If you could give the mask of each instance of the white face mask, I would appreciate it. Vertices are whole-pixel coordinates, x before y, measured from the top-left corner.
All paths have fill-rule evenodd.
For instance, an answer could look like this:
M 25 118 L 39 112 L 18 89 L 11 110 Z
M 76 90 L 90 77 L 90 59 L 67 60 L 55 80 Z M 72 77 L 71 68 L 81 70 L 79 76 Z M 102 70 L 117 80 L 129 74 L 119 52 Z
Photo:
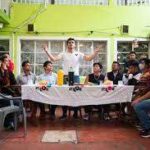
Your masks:
M 144 69 L 145 65 L 141 63 L 139 65 L 139 69 L 142 71 Z

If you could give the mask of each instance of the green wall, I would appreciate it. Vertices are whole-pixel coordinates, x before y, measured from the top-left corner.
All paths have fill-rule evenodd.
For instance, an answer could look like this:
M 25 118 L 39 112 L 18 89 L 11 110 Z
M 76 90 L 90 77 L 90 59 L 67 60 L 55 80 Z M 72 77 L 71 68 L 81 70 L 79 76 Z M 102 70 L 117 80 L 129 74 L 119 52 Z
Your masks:
M 9 23 L 10 19 L 9 18 L 0 8 L 0 23 L 10 24 Z
M 16 65 L 18 61 L 17 58 L 17 51 L 18 47 L 17 42 L 17 37 L 22 36 L 44 36 L 55 37 L 53 36 L 60 37 L 70 37 L 70 36 L 74 37 L 97 38 L 110 38 L 110 52 L 108 70 L 110 70 L 111 63 L 114 58 L 114 39 L 117 38 L 148 38 L 150 31 L 150 27 L 145 27 L 150 25 L 150 6 L 117 6 L 113 5 L 107 6 L 81 6 L 49 5 L 45 8 L 44 5 L 34 4 L 12 4 L 11 9 L 10 20 L 10 24 L 5 26 L 0 32 L 1 35 L 6 35 L 13 37 L 13 43 L 12 41 L 13 49 L 12 55 L 15 60 Z M 121 25 L 129 25 L 129 34 L 121 34 L 120 30 Z M 34 23 L 35 27 L 35 33 L 27 33 L 27 24 L 31 24 L 29 23 Z M 90 31 L 94 31 L 91 35 Z M 14 35 L 12 36 L 12 32 Z

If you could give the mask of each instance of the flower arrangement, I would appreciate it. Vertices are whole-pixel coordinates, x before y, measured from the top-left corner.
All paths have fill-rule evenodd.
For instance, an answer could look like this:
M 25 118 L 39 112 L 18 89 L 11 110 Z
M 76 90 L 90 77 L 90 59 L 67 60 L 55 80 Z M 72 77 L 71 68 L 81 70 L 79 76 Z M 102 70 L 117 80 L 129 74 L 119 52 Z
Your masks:
M 106 92 L 108 92 L 114 90 L 113 83 L 113 82 L 109 80 L 105 80 L 104 85 L 106 85 L 106 89 L 105 87 Z
M 44 80 L 42 80 L 38 82 L 38 86 L 35 88 L 41 90 L 39 91 L 47 90 L 49 89 L 47 88 L 51 87 L 51 84 L 47 82 L 49 81 Z

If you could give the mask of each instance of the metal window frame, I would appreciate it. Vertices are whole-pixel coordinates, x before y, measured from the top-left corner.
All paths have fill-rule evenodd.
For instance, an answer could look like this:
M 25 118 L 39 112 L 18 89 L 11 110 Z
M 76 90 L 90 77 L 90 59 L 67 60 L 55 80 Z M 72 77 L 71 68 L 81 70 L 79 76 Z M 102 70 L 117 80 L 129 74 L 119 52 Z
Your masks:
M 18 54 L 17 57 L 18 58 L 17 60 L 18 62 L 16 63 L 20 65 L 19 66 L 21 66 L 20 63 L 21 65 L 21 40 L 34 40 L 35 42 L 39 40 L 40 41 L 48 40 L 49 45 L 48 43 L 49 49 L 50 47 L 50 41 L 63 41 L 63 51 L 65 51 L 65 41 L 69 38 L 67 37 L 46 37 L 48 36 L 43 37 L 29 36 L 19 36 L 17 40 L 17 46 L 18 44 L 17 49 Z M 107 45 L 106 54 L 106 63 L 105 65 L 107 69 L 108 67 L 108 66 L 110 58 L 110 38 L 88 38 L 74 37 L 74 38 L 77 42 L 77 48 L 79 43 L 78 41 L 92 41 L 93 44 L 93 41 L 106 41 L 106 47 Z M 20 74 L 21 70 L 22 69 L 18 67 L 17 70 L 17 74 Z M 34 74 L 35 72 L 35 61 L 34 63 Z M 34 46 L 34 49 L 36 52 L 35 48 Z M 36 65 L 38 65 L 37 63 Z

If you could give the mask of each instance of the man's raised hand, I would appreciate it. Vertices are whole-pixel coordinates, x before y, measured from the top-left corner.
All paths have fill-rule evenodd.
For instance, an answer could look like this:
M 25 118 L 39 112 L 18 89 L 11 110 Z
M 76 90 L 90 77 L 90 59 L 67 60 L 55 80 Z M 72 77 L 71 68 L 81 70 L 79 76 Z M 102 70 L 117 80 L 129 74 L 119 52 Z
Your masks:
M 104 44 L 97 46 L 95 50 L 95 53 L 98 53 L 103 50 L 101 49 L 104 49 L 104 45 L 102 45 Z
M 48 52 L 48 47 L 45 43 L 45 45 L 42 45 L 43 50 L 46 52 Z

